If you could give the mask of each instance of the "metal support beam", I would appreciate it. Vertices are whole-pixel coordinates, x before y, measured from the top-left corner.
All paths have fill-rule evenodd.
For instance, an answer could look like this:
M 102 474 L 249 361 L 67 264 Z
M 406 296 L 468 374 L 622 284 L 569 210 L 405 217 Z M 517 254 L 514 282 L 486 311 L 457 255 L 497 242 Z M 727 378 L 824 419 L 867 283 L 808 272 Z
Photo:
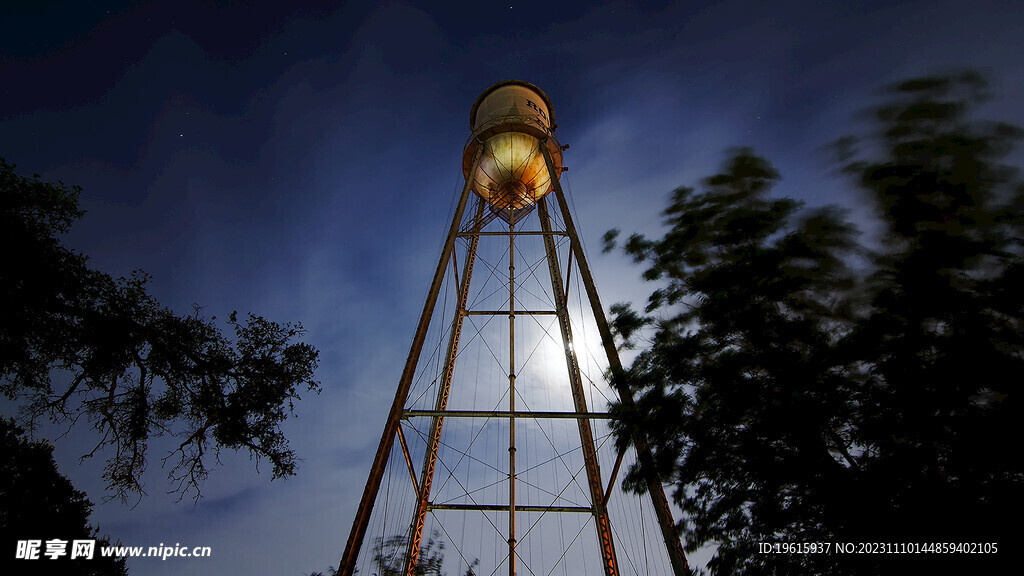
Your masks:
M 619 451 L 610 476 L 608 485 L 605 493 L 604 500 L 606 505 L 609 500 L 617 478 L 618 472 L 622 463 L 626 450 L 623 449 Z
M 579 419 L 578 425 L 596 527 L 603 558 L 605 576 L 618 576 L 618 567 L 610 523 L 605 505 L 599 468 L 593 436 L 589 420 Z M 572 344 L 571 328 L 562 287 L 561 271 L 558 262 L 558 253 L 551 236 L 543 236 L 549 267 L 553 296 L 558 312 L 558 318 L 568 370 L 569 380 L 576 412 L 582 414 L 588 413 L 578 362 Z M 538 208 L 542 230 L 546 232 L 551 230 L 550 219 L 545 199 L 541 198 L 538 202 Z M 558 175 L 554 172 L 553 166 L 549 164 L 549 171 L 552 182 L 557 182 Z
M 458 350 L 464 316 L 462 312 L 466 306 L 479 239 L 473 236 L 467 249 L 462 280 L 458 294 L 457 310 L 454 316 L 445 359 L 444 370 L 435 405 L 435 411 L 428 439 L 417 502 L 417 509 L 413 517 L 406 560 L 406 575 L 411 576 L 415 574 L 424 524 L 434 477 L 434 473 L 447 404 Z M 474 219 L 474 229 L 478 229 L 483 213 L 485 204 L 482 199 L 478 199 L 476 213 Z
M 581 275 L 609 363 L 613 383 L 623 405 L 628 409 L 634 408 L 635 404 L 630 391 L 621 384 L 621 377 L 624 372 L 596 288 L 595 284 L 574 225 L 568 205 L 558 179 L 554 175 L 554 164 L 546 146 L 541 145 L 541 149 L 552 178 L 553 191 L 563 216 L 563 220 L 571 243 L 571 248 L 576 255 L 577 265 Z M 644 475 L 648 490 L 651 497 L 674 572 L 678 576 L 690 576 L 691 572 L 683 550 L 661 482 L 655 471 L 653 460 L 646 438 L 639 430 L 633 430 L 633 440 Z
M 558 311 L 552 311 L 542 310 L 538 311 L 522 310 L 467 310 L 463 312 L 466 315 L 491 315 L 496 316 L 545 315 L 556 315 Z
M 452 262 L 452 277 L 455 283 L 456 294 L 461 294 L 461 290 L 459 281 L 459 277 L 457 261 L 457 255 L 456 251 L 453 251 L 451 260 Z M 480 201 L 478 198 L 478 204 Z
M 568 254 L 567 263 L 566 278 L 563 305 L 567 310 L 568 306 L 570 283 L 572 267 L 573 252 L 571 249 Z
M 507 505 L 476 505 L 454 504 L 431 504 L 427 507 L 431 510 L 450 510 L 473 511 L 486 511 L 505 512 L 509 509 Z M 544 513 L 551 512 L 562 513 L 562 512 L 585 513 L 593 513 L 592 507 L 568 506 L 548 506 L 518 505 L 515 510 L 526 512 L 540 512 Z
M 446 417 L 479 418 L 508 418 L 514 414 L 508 411 L 448 410 L 440 411 L 432 410 L 406 410 L 402 418 L 441 416 Z M 514 413 L 516 418 L 549 419 L 612 419 L 611 414 L 591 412 L 581 414 L 574 412 L 534 411 L 518 411 Z
M 621 464 L 620 454 L 606 490 L 602 482 L 590 420 L 610 418 L 607 413 L 588 413 L 579 365 L 573 345 L 567 303 L 573 259 L 580 274 L 608 359 L 615 389 L 626 409 L 635 406 L 629 390 L 620 385 L 623 371 L 600 300 L 549 151 L 545 145 L 540 146 L 552 183 L 552 191 L 565 225 L 565 231 L 553 230 L 545 197 L 537 202 L 542 231 L 516 231 L 518 211 L 509 206 L 508 231 L 483 232 L 481 228 L 494 218 L 484 213 L 486 204 L 480 200 L 473 223 L 461 229 L 471 190 L 470 180 L 463 187 L 388 418 L 356 514 L 338 573 L 342 576 L 352 575 L 396 437 L 405 457 L 417 503 L 410 531 L 404 572 L 407 576 L 415 573 L 426 515 L 431 510 L 495 511 L 508 512 L 508 575 L 515 576 L 517 569 L 517 512 L 562 512 L 589 513 L 594 516 L 606 576 L 618 576 L 618 567 L 606 504 Z M 508 504 L 431 504 L 430 498 L 443 424 L 446 417 L 477 418 L 509 418 Z M 556 418 L 577 420 L 592 506 L 526 506 L 517 504 L 516 449 L 517 421 L 522 418 Z M 463 319 L 468 315 L 509 315 L 508 410 L 446 410 Z M 515 336 L 516 316 L 556 314 L 562 335 L 575 412 L 517 411 Z M 458 300 L 435 410 L 409 410 L 405 408 L 427 332 L 451 258 Z M 508 310 L 465 310 L 478 241 L 483 236 L 508 237 L 509 257 Z M 516 310 L 515 241 L 521 236 L 539 236 L 544 241 L 556 310 Z M 632 438 L 656 512 L 675 575 L 689 576 L 690 572 L 662 486 L 654 471 L 650 449 L 641 430 L 632 430 Z M 416 477 L 400 420 L 414 418 L 432 418 L 420 483 Z M 569 262 L 564 285 L 554 238 L 569 237 Z M 471 239 L 461 271 L 454 258 L 454 243 L 463 237 Z M 478 146 L 469 173 L 476 172 L 483 146 Z
M 515 576 L 516 572 L 516 464 L 515 381 L 516 377 L 515 356 L 515 267 L 514 226 L 516 221 L 514 208 L 512 208 L 509 223 L 509 345 L 510 352 L 509 363 L 509 421 L 510 427 L 509 450 L 509 502 L 508 506 L 509 520 L 508 536 L 509 558 L 509 576 Z
M 402 426 L 399 426 L 397 430 L 397 434 L 410 475 L 413 487 L 416 492 L 419 493 L 419 489 L 414 470 L 409 449 L 405 437 Z
M 567 236 L 566 231 L 559 231 L 555 230 L 550 232 L 536 231 L 531 231 L 516 231 L 512 232 L 502 231 L 474 232 L 463 232 L 458 234 L 459 237 L 484 236 L 509 236 L 510 234 L 514 236 L 537 236 L 541 235 L 556 236 Z
M 447 266 L 448 261 L 453 251 L 456 238 L 471 188 L 471 181 L 467 180 L 460 195 L 450 229 L 439 259 L 427 298 L 422 311 L 416 332 L 383 433 L 366 482 L 338 572 L 339 576 L 351 576 L 361 547 L 380 486 L 410 388 Z M 471 173 L 475 171 L 480 161 L 480 145 L 471 163 Z

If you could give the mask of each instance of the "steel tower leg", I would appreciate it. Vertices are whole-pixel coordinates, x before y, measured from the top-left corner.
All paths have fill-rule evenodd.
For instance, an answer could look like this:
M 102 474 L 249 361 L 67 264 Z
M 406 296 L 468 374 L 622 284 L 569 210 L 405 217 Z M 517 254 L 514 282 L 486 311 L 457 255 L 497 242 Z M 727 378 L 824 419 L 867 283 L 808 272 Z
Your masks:
M 435 415 L 432 420 L 422 471 L 416 511 L 413 518 L 406 560 L 405 575 L 413 576 L 417 565 L 425 519 L 430 498 L 441 434 L 444 422 L 444 415 Z M 448 344 L 443 376 L 435 405 L 435 411 L 442 412 L 446 410 L 454 371 L 455 358 L 458 354 L 460 337 L 479 240 L 479 235 L 473 235 L 467 248 L 461 283 L 459 287 L 457 307 Z M 473 223 L 473 232 L 479 232 L 486 202 L 482 198 L 477 200 L 477 206 Z
M 509 343 L 510 350 L 509 365 L 509 408 L 510 412 L 509 423 L 510 427 L 509 452 L 509 479 L 508 532 L 509 562 L 508 569 L 509 576 L 515 576 L 516 572 L 516 464 L 516 456 L 515 385 L 516 381 L 515 366 L 515 261 L 514 257 L 515 251 L 514 236 L 515 208 L 510 205 L 509 240 Z
M 580 415 L 588 412 L 578 363 L 572 341 L 571 329 L 562 286 L 562 281 L 557 251 L 551 233 L 550 219 L 545 199 L 541 198 L 538 202 L 539 215 L 548 262 L 554 300 L 565 353 L 575 410 Z M 610 524 L 604 501 L 603 489 L 593 436 L 589 419 L 581 418 L 577 420 L 584 458 L 593 509 L 594 518 L 602 553 L 605 576 L 615 576 L 619 573 Z M 552 181 L 556 181 L 556 176 L 552 170 L 551 177 Z
M 622 383 L 621 376 L 624 371 L 587 262 L 551 157 L 546 145 L 540 145 L 551 179 L 553 191 L 557 200 L 570 241 L 571 250 L 575 255 L 582 279 L 609 363 L 614 385 L 622 403 L 628 409 L 635 407 L 631 392 Z M 654 467 L 653 458 L 645 436 L 639 430 L 633 429 L 633 442 L 644 473 L 647 490 L 651 497 L 674 572 L 678 576 L 690 576 L 691 572 L 681 544 L 663 487 Z
M 449 260 L 453 252 L 457 234 L 469 196 L 472 179 L 467 179 L 458 202 L 449 232 L 442 251 L 414 338 L 384 430 L 361 498 L 338 572 L 339 576 L 352 576 L 357 557 L 362 544 L 394 440 L 397 432 L 416 368 Z M 479 162 L 483 146 L 479 145 L 472 161 L 470 174 L 475 173 Z

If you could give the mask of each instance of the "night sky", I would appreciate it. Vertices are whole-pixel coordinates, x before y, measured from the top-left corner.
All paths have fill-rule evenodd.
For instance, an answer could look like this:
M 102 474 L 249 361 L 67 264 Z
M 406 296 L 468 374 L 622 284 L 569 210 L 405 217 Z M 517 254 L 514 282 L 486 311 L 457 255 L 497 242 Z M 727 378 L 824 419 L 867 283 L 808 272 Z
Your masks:
M 247 456 L 224 453 L 198 504 L 169 497 L 156 446 L 145 481 L 148 494 L 133 508 L 104 500 L 101 460 L 77 464 L 92 437 L 85 427 L 55 444 L 61 471 L 97 503 L 92 522 L 126 545 L 212 546 L 213 559 L 133 560 L 132 575 L 241 573 L 297 576 L 338 563 L 443 241 L 453 200 L 462 187 L 461 160 L 472 102 L 488 86 L 511 77 L 538 84 L 552 100 L 569 172 L 563 177 L 604 303 L 643 298 L 649 290 L 625 257 L 600 254 L 600 236 L 609 228 L 657 233 L 670 191 L 716 171 L 728 147 L 748 145 L 769 159 L 784 177 L 776 192 L 816 204 L 844 205 L 870 234 L 869 209 L 836 171 L 823 146 L 865 126 L 862 110 L 878 100 L 882 85 L 912 76 L 975 67 L 991 79 L 997 98 L 983 109 L 987 116 L 1024 126 L 1024 66 L 1019 39 L 1024 3 L 1007 1 L 819 2 L 611 2 L 503 2 L 439 7 L 437 2 L 352 2 L 335 4 L 213 2 L 67 3 L 26 2 L 0 9 L 0 153 L 20 173 L 81 185 L 86 216 L 72 228 L 66 244 L 89 255 L 92 266 L 119 277 L 141 268 L 154 277 L 150 290 L 161 303 L 184 315 L 198 302 L 206 314 L 225 318 L 232 309 L 305 325 L 305 340 L 320 349 L 322 394 L 305 396 L 285 430 L 302 461 L 297 478 L 271 482 L 268 465 L 257 474 Z

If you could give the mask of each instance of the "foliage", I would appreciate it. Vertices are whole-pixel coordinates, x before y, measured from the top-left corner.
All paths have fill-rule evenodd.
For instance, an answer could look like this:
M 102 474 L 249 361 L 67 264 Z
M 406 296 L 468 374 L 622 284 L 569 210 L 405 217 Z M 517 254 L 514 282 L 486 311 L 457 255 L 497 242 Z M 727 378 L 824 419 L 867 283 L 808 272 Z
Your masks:
M 381 537 L 376 538 L 372 553 L 372 561 L 375 569 L 372 573 L 378 576 L 398 576 L 404 574 L 406 558 L 409 548 L 409 539 L 407 535 L 394 535 L 387 538 Z M 442 571 L 445 545 L 440 539 L 440 533 L 435 529 L 428 537 L 425 544 L 421 546 L 417 564 L 413 573 L 417 576 L 445 576 Z M 468 565 L 464 576 L 474 576 L 480 560 L 476 559 Z M 337 570 L 331 566 L 326 573 L 320 572 L 314 572 L 309 576 L 336 576 Z M 359 572 L 358 567 L 355 572 Z
M 148 276 L 140 272 L 119 280 L 89 267 L 85 256 L 64 247 L 58 237 L 84 212 L 78 208 L 79 188 L 17 176 L 13 167 L 0 159 L 0 235 L 4 246 L 18 246 L 17 250 L 4 250 L 0 263 L 0 390 L 9 399 L 22 401 L 31 422 L 43 417 L 71 425 L 84 416 L 101 438 L 89 456 L 110 448 L 104 475 L 110 489 L 122 498 L 142 493 L 141 477 L 147 463 L 149 439 L 167 434 L 181 442 L 163 461 L 169 464 L 173 490 L 182 496 L 192 490 L 198 499 L 200 483 L 209 473 L 209 456 L 224 448 L 248 450 L 252 458 L 270 460 L 274 478 L 295 474 L 296 458 L 281 430 L 281 423 L 291 411 L 300 387 L 320 391 L 313 375 L 318 361 L 315 347 L 293 341 L 304 333 L 301 325 L 279 324 L 251 314 L 241 323 L 233 311 L 227 322 L 234 332 L 234 344 L 196 307 L 192 314 L 177 316 L 147 293 Z
M 88 521 L 93 506 L 84 493 L 75 489 L 67 478 L 60 474 L 52 455 L 52 447 L 46 443 L 29 441 L 24 435 L 24 431 L 8 419 L 0 418 L 0 450 L 5 456 L 0 462 L 0 541 L 5 552 L 0 560 L 1 571 L 6 574 L 58 574 L 72 576 L 122 576 L 126 574 L 125 560 L 100 556 L 99 548 L 110 544 L 106 537 L 100 537 Z M 71 559 L 67 556 L 53 560 L 43 556 L 45 545 L 40 551 L 39 560 L 19 560 L 14 558 L 17 540 L 46 540 L 60 539 L 70 544 L 75 539 L 96 539 L 94 554 L 91 560 Z
M 792 200 L 768 197 L 779 176 L 768 162 L 745 149 L 733 151 L 722 173 L 703 180 L 701 190 L 678 188 L 666 212 L 668 231 L 657 241 L 633 234 L 624 250 L 645 266 L 644 279 L 660 282 L 642 315 L 623 303 L 613 308 L 613 326 L 628 345 L 645 336 L 650 342 L 622 378 L 639 396 L 635 412 L 616 405 L 618 442 L 626 443 L 635 425 L 649 436 L 658 473 L 674 483 L 688 550 L 716 542 L 719 550 L 708 567 L 713 574 L 819 573 L 893 573 L 942 561 L 944 571 L 1000 558 L 972 556 L 791 554 L 758 554 L 758 542 L 1001 542 L 1004 559 L 1011 544 L 1010 520 L 1024 510 L 1024 466 L 1018 451 L 1005 451 L 1021 441 L 1019 375 L 1024 367 L 1022 265 L 1024 188 L 1014 184 L 1012 171 L 999 163 L 1020 133 L 1010 126 L 972 121 L 968 113 L 984 96 L 984 82 L 976 75 L 911 80 L 891 87 L 892 102 L 875 110 L 880 131 L 870 140 L 878 159 L 862 160 L 854 138 L 841 142 L 843 167 L 877 209 L 883 231 L 879 250 L 863 249 L 845 215 L 832 208 L 808 211 Z M 642 492 L 641 476 L 635 467 L 625 478 L 629 487 Z M 607 250 L 614 246 L 617 230 L 606 235 Z M 867 271 L 850 265 L 867 261 Z
M 407 552 L 409 548 L 409 538 L 404 535 L 395 535 L 385 539 L 379 536 L 374 544 L 372 560 L 378 571 L 379 576 L 398 576 L 404 572 Z M 435 540 L 440 535 L 435 531 L 421 548 L 418 562 L 413 574 L 417 576 L 442 576 L 441 570 L 444 556 L 443 552 L 445 547 L 444 542 Z

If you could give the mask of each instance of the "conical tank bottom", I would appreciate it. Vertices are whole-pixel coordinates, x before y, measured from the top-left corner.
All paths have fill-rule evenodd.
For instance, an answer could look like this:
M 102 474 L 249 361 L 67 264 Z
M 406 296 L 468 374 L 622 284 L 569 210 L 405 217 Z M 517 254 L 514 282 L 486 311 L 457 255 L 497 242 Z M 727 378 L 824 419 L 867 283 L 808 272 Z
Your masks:
M 502 132 L 491 136 L 485 142 L 480 164 L 474 176 L 474 191 L 484 198 L 503 219 L 509 221 L 505 214 L 520 211 L 527 213 L 535 202 L 550 190 L 551 182 L 540 146 L 540 141 L 534 136 L 520 132 Z

